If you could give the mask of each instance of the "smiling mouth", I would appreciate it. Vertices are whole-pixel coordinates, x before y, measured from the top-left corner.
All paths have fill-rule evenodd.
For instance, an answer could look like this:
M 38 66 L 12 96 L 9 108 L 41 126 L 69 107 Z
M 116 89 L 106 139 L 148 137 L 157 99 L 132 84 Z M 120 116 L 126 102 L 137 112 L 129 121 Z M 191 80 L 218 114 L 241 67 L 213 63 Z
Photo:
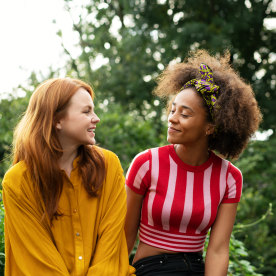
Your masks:
M 92 132 L 95 133 L 95 128 L 90 128 L 89 127 L 88 132 Z
M 179 132 L 181 131 L 172 127 L 168 127 L 168 132 Z

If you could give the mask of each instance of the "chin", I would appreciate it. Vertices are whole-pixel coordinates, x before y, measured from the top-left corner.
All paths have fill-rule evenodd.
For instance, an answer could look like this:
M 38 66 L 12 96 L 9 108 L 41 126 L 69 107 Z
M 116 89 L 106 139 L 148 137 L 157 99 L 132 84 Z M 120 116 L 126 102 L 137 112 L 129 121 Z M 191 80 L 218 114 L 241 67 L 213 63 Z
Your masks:
M 83 145 L 95 145 L 96 144 L 96 140 L 94 139 L 91 140 L 83 142 Z
M 168 136 L 167 137 L 167 141 L 171 144 L 175 144 L 176 143 L 173 138 L 172 138 Z
M 96 140 L 94 138 L 92 142 L 91 140 L 89 144 L 91 145 L 95 145 L 96 144 Z

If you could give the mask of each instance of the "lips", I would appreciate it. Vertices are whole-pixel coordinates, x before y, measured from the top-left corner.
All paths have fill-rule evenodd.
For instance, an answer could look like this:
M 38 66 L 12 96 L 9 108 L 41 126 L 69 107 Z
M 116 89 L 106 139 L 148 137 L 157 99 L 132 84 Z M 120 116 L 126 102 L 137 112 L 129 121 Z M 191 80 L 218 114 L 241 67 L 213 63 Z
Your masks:
M 94 134 L 96 127 L 91 127 L 93 128 L 89 128 L 88 131 L 89 132 L 93 132 Z
M 168 126 L 168 132 L 179 132 L 181 131 L 175 128 L 170 126 L 169 128 Z

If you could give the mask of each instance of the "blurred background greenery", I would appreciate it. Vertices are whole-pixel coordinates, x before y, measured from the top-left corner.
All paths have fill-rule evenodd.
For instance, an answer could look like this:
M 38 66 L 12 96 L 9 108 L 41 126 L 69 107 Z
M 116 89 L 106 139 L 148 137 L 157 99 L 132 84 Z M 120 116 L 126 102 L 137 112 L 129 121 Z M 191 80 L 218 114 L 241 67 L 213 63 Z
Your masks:
M 243 171 L 244 181 L 243 195 L 238 211 L 237 219 L 230 245 L 230 256 L 229 275 L 276 275 L 276 221 L 274 216 L 276 203 L 276 115 L 275 111 L 276 101 L 275 87 L 276 83 L 276 29 L 265 24 L 269 20 L 275 18 L 275 0 L 213 0 L 209 1 L 197 0 L 128 0 L 100 0 L 88 1 L 64 0 L 64 12 L 71 14 L 74 37 L 78 38 L 74 43 L 78 53 L 77 58 L 62 44 L 65 53 L 68 57 L 68 62 L 58 70 L 53 71 L 49 68 L 49 74 L 45 75 L 35 72 L 31 74 L 27 84 L 13 89 L 0 103 L 0 183 L 10 163 L 11 146 L 14 127 L 27 106 L 29 97 L 40 82 L 51 77 L 68 76 L 79 78 L 91 84 L 96 94 L 96 111 L 101 119 L 96 135 L 98 144 L 115 152 L 119 156 L 125 173 L 134 155 L 147 148 L 166 144 L 166 116 L 164 111 L 165 103 L 152 95 L 156 77 L 168 64 L 182 61 L 190 50 L 207 49 L 213 54 L 220 54 L 229 49 L 233 66 L 247 82 L 251 83 L 264 116 L 259 135 L 252 140 L 247 149 L 235 163 Z M 4 275 L 4 237 L 3 224 L 4 210 L 0 193 L 0 275 Z M 63 32 L 57 29 L 57 34 L 63 42 Z M 17 97 L 18 93 L 25 96 Z

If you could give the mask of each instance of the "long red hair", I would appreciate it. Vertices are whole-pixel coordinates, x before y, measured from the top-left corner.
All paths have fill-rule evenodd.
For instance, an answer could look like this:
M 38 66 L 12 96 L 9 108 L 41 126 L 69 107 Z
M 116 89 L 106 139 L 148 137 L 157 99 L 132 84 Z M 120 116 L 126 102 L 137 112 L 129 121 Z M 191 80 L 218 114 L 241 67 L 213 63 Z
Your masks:
M 39 198 L 41 198 L 45 209 L 44 212 L 52 223 L 53 218 L 58 216 L 58 204 L 63 186 L 63 176 L 58 164 L 58 160 L 62 155 L 63 150 L 59 142 L 55 125 L 57 121 L 65 116 L 70 99 L 79 88 L 84 88 L 91 96 L 94 100 L 94 93 L 91 87 L 87 84 L 80 80 L 68 78 L 58 78 L 48 80 L 39 85 L 31 97 L 29 103 L 28 107 L 25 113 L 15 130 L 13 148 L 13 165 L 22 160 L 26 163 L 34 183 L 35 192 Z M 87 192 L 91 196 L 96 196 L 100 190 L 105 176 L 105 170 L 104 159 L 101 153 L 92 146 L 83 145 L 78 148 L 79 160 L 79 171 L 82 177 L 83 184 Z

